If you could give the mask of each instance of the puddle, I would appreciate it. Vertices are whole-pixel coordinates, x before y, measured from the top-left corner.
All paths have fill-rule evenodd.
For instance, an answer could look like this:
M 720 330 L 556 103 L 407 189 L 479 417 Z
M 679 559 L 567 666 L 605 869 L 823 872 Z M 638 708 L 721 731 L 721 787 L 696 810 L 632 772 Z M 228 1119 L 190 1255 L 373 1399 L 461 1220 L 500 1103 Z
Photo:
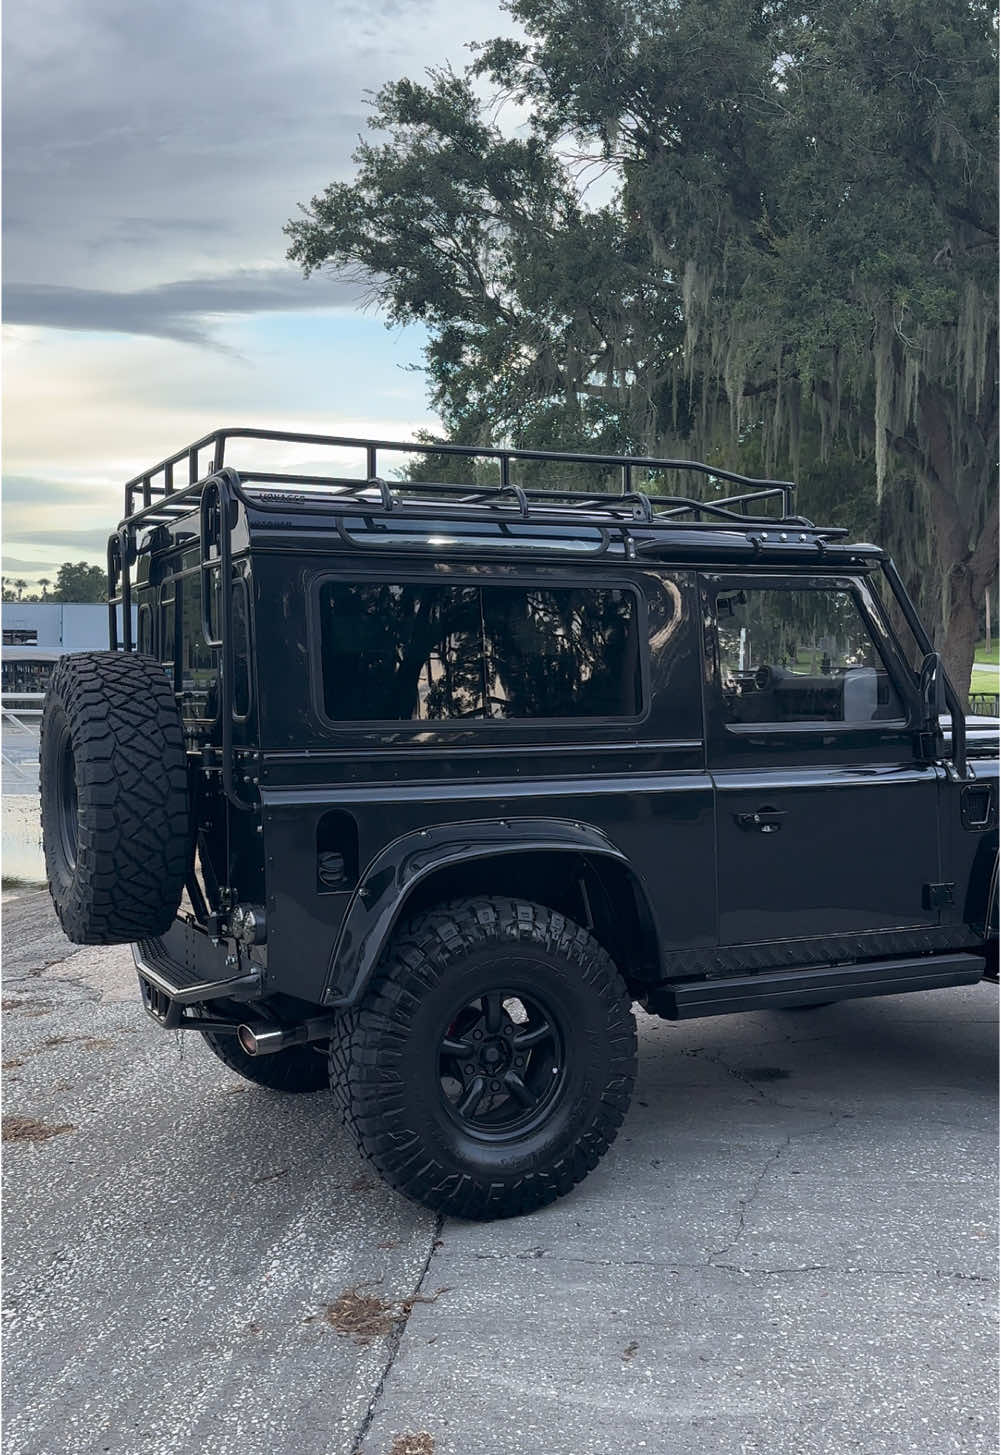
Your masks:
M 42 851 L 38 796 L 34 794 L 16 794 L 7 792 L 2 796 L 2 869 L 4 884 L 13 883 L 35 886 L 45 886 L 44 856 Z

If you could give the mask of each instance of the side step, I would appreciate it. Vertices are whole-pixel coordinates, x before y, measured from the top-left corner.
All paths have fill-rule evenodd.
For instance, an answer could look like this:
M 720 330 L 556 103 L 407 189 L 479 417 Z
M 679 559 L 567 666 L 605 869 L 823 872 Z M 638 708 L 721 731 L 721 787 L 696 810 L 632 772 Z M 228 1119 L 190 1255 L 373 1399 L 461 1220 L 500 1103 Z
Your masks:
M 986 964 L 984 956 L 966 953 L 876 961 L 860 964 L 768 972 L 746 976 L 671 983 L 653 988 L 643 1002 L 649 1013 L 676 1020 L 744 1011 L 807 1005 L 860 997 L 916 991 L 973 984 L 983 979 Z

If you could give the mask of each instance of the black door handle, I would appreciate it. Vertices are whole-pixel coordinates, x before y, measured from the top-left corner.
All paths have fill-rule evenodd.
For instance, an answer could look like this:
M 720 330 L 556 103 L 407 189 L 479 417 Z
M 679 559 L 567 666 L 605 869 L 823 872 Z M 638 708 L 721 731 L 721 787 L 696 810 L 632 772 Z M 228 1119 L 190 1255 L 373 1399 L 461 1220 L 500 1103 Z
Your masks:
M 787 815 L 786 811 L 764 807 L 753 813 L 739 813 L 735 815 L 738 826 L 749 831 L 757 831 L 763 833 L 775 833 L 781 828 L 782 822 Z

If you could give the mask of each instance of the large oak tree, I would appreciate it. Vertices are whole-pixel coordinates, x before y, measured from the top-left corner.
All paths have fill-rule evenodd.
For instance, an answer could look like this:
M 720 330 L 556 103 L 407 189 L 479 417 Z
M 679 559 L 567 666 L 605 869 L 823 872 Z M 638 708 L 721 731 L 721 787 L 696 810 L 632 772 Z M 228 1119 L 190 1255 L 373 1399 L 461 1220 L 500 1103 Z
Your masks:
M 996 36 L 990 7 L 967 0 L 830 0 L 790 5 L 730 0 L 588 0 L 515 0 L 511 7 L 528 38 L 486 45 L 467 77 L 444 72 L 387 86 L 377 97 L 371 124 L 385 139 L 360 145 L 355 182 L 331 186 L 290 226 L 290 255 L 307 270 L 326 265 L 361 271 L 391 319 L 426 324 L 429 391 L 452 439 L 693 453 L 806 474 L 809 507 L 845 504 L 853 524 L 878 517 L 961 690 L 968 681 L 983 592 L 996 574 L 997 318 Z M 478 97 L 484 80 L 527 109 L 528 125 L 507 136 Z M 617 183 L 611 201 L 589 206 L 587 185 L 603 174 Z

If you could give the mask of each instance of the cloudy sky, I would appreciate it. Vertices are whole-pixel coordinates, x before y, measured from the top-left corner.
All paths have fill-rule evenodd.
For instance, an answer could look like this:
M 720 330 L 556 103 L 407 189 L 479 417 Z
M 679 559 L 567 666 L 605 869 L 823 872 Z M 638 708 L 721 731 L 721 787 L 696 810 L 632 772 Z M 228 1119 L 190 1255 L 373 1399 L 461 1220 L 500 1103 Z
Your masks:
M 406 368 L 420 360 L 420 330 L 389 330 L 340 280 L 316 275 L 307 282 L 284 261 L 283 223 L 329 181 L 352 176 L 351 153 L 366 123 L 365 92 L 448 59 L 459 69 L 467 60 L 466 43 L 512 30 L 493 0 L 373 0 L 245 0 L 234 6 L 191 0 L 33 0 L 7 9 L 4 18 L 4 473 L 3 572 L 37 581 L 65 559 L 103 561 L 105 539 L 121 511 L 121 481 L 220 423 L 403 437 L 430 423 L 421 377 Z

